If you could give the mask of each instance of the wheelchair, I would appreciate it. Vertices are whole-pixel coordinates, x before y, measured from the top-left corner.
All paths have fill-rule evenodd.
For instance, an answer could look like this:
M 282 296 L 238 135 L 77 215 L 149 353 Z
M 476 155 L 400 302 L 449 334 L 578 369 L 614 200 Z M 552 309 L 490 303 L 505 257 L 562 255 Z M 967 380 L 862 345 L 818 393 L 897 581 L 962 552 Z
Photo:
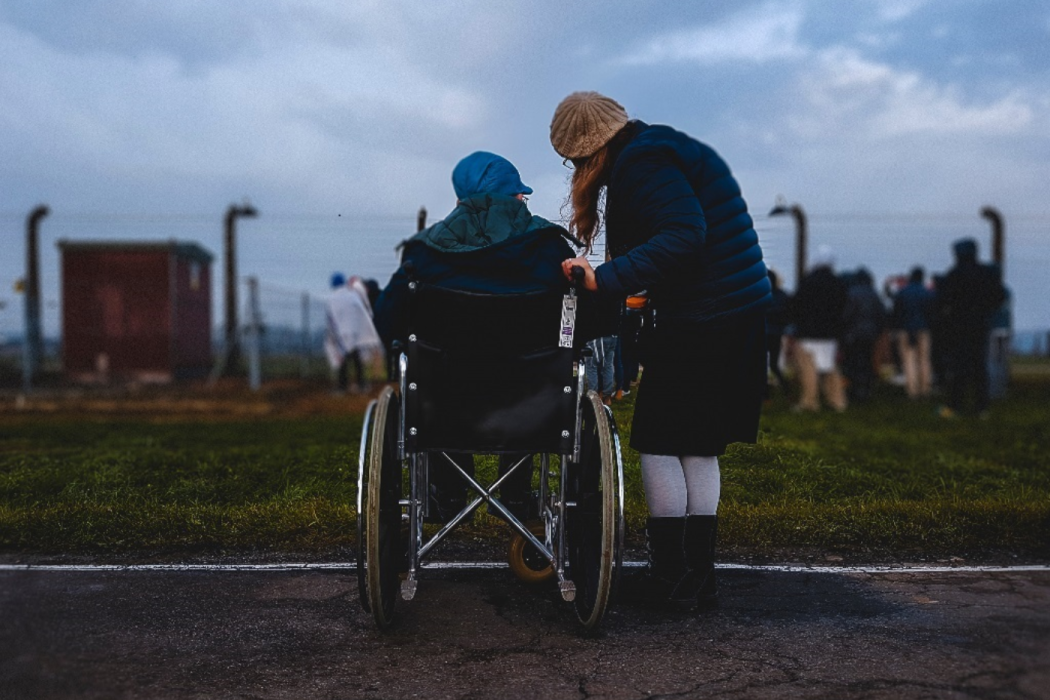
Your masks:
M 575 332 L 577 299 L 574 287 L 560 293 L 493 295 L 451 290 L 410 280 L 406 342 L 399 348 L 397 390 L 388 385 L 367 408 L 363 425 L 358 470 L 358 569 L 360 602 L 380 629 L 392 623 L 397 597 L 411 602 L 436 546 L 485 503 L 489 514 L 503 519 L 514 534 L 510 553 L 512 570 L 525 580 L 555 579 L 562 599 L 571 604 L 579 621 L 589 631 L 600 624 L 619 581 L 625 532 L 623 469 L 618 433 L 611 410 L 584 385 L 583 344 Z M 464 507 L 444 524 L 423 529 L 432 507 L 427 480 L 437 466 L 453 470 L 470 494 Z M 538 455 L 538 489 L 532 491 L 530 509 L 538 518 L 524 523 L 495 494 L 515 470 L 530 469 Z M 490 483 L 480 483 L 457 455 L 516 455 L 511 467 Z

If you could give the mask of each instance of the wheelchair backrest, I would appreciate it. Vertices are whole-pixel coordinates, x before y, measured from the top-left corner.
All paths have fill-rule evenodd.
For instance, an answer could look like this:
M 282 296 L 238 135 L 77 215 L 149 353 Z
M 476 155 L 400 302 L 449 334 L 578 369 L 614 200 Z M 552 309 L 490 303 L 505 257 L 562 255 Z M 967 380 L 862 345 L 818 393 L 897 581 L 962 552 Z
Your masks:
M 409 365 L 405 376 L 406 446 L 411 451 L 434 450 L 498 453 L 529 452 L 567 453 L 572 452 L 577 388 L 576 348 L 560 346 L 564 294 L 547 292 L 492 295 L 450 290 L 414 281 L 410 286 L 407 356 Z

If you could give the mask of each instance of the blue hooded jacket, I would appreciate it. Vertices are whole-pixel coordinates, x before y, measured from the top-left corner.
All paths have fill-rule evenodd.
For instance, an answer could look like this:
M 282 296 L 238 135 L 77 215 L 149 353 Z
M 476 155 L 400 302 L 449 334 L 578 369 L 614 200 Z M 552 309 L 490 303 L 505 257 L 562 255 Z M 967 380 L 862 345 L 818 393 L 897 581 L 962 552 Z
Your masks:
M 624 128 L 635 130 L 632 138 L 616 157 L 608 184 L 605 222 L 609 249 L 614 258 L 596 269 L 599 292 L 621 297 L 647 289 L 662 319 L 705 323 L 749 312 L 762 312 L 771 301 L 771 286 L 756 233 L 739 186 L 725 162 L 713 149 L 670 127 L 633 122 Z
M 375 324 L 387 346 L 394 340 L 403 340 L 406 334 L 409 266 L 415 279 L 450 289 L 491 294 L 505 294 L 569 289 L 561 268 L 561 262 L 576 255 L 563 228 L 531 213 L 523 201 L 501 194 L 479 194 L 459 202 L 456 208 L 443 220 L 420 232 L 405 243 L 401 267 L 396 271 L 375 305 Z

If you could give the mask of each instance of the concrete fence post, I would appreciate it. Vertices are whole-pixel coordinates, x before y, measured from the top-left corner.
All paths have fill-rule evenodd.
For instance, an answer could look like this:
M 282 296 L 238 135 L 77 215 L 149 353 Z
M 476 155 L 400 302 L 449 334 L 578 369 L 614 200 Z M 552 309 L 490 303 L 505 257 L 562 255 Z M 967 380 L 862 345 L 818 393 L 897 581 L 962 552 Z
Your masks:
M 311 352 L 310 341 L 310 294 L 304 291 L 301 297 L 301 327 L 302 331 L 301 340 L 301 353 L 300 372 L 301 378 L 305 380 L 309 374 L 309 364 Z
M 806 215 L 802 207 L 797 204 L 788 204 L 782 197 L 778 197 L 768 216 L 777 216 L 785 214 L 790 214 L 794 220 L 796 237 L 795 266 L 795 287 L 796 291 L 805 274 L 807 265 L 808 223 Z
M 47 206 L 43 205 L 34 208 L 27 218 L 26 229 L 26 268 L 24 285 L 25 321 L 23 348 L 23 389 L 27 393 L 31 390 L 33 382 L 42 363 L 43 352 L 38 247 L 38 234 L 39 222 L 51 213 Z
M 261 386 L 261 332 L 262 328 L 259 299 L 258 281 L 256 277 L 248 277 L 249 319 L 246 329 L 246 347 L 248 358 L 248 372 L 249 386 L 252 391 L 258 391 Z
M 237 300 L 236 296 L 238 280 L 237 267 L 236 222 L 238 218 L 253 218 L 259 215 L 257 210 L 249 204 L 241 206 L 231 205 L 224 216 L 224 256 L 225 278 L 225 341 L 224 358 L 222 364 L 222 373 L 228 376 L 236 373 L 240 355 L 238 340 Z

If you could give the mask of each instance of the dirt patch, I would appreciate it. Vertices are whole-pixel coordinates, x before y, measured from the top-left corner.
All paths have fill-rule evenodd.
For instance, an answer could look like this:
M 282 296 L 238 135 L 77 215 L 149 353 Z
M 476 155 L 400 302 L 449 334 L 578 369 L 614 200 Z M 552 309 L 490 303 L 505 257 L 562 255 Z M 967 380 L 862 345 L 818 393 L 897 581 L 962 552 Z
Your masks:
M 317 564 L 355 564 L 357 554 L 353 546 L 310 551 L 285 551 L 268 548 L 207 550 L 168 548 L 82 554 L 16 552 L 0 553 L 0 564 L 9 565 L 215 565 L 274 565 L 300 563 Z M 863 567 L 874 566 L 897 567 L 956 567 L 987 566 L 996 567 L 1050 565 L 1050 558 L 1022 556 L 1008 551 L 956 552 L 841 552 L 812 548 L 750 549 L 730 546 L 719 551 L 719 563 L 729 565 L 824 567 Z M 440 544 L 428 560 L 446 562 L 506 562 L 510 536 L 503 529 L 482 533 L 469 529 L 455 533 Z M 624 562 L 639 563 L 646 560 L 643 537 L 632 537 L 623 553 Z
M 378 387 L 369 393 L 349 394 L 332 393 L 324 384 L 293 380 L 270 381 L 257 392 L 249 390 L 242 379 L 224 379 L 214 383 L 196 383 L 166 386 L 146 385 L 130 385 L 115 387 L 68 387 L 43 389 L 27 394 L 8 390 L 0 393 L 0 416 L 38 416 L 71 417 L 90 415 L 158 419 L 199 418 L 234 419 L 268 416 L 290 417 L 363 413 L 368 403 L 379 391 Z

